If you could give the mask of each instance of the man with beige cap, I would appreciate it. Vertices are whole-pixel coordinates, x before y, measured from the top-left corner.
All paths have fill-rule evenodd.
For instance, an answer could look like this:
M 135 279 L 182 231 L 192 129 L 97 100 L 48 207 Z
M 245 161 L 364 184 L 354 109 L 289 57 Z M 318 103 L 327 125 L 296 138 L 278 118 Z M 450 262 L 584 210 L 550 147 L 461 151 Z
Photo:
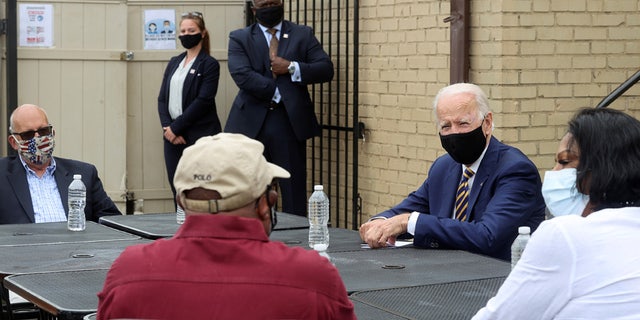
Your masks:
M 221 133 L 214 136 L 203 137 L 186 149 L 178 165 L 174 179 L 178 201 L 185 210 L 187 218 L 174 237 L 127 248 L 113 264 L 107 276 L 103 290 L 99 294 L 98 319 L 124 318 L 171 319 L 355 319 L 353 308 L 338 272 L 330 262 L 313 251 L 297 248 L 290 248 L 279 242 L 271 242 L 268 237 L 275 221 L 274 206 L 278 194 L 272 187 L 278 178 L 289 178 L 289 173 L 280 167 L 267 162 L 263 155 L 263 144 L 239 134 Z

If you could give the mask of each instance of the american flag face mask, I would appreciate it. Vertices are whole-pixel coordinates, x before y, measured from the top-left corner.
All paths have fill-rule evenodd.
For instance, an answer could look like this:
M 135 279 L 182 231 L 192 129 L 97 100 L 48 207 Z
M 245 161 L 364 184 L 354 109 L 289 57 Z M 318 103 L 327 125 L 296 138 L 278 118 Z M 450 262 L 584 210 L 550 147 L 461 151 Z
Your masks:
M 46 163 L 50 159 L 54 149 L 55 143 L 53 135 L 37 136 L 29 140 L 18 141 L 19 147 L 19 152 L 23 159 L 28 162 L 36 165 L 40 165 Z

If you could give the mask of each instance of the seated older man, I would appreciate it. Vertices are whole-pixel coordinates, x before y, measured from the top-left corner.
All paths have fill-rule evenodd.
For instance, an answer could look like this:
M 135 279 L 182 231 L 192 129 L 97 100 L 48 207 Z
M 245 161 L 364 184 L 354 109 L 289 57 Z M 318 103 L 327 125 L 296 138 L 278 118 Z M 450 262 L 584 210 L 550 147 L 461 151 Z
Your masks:
M 129 247 L 117 259 L 108 273 L 103 289 L 99 294 L 98 319 L 126 318 L 153 319 L 355 319 L 353 307 L 337 269 L 327 260 L 314 251 L 307 251 L 301 248 L 290 248 L 279 242 L 271 242 L 268 237 L 274 225 L 277 192 L 272 188 L 276 178 L 286 178 L 290 176 L 287 171 L 265 160 L 261 143 L 239 134 L 222 133 L 214 136 L 204 137 L 186 149 L 178 164 L 174 180 L 178 201 L 185 210 L 186 220 L 173 238 L 155 241 L 151 244 Z

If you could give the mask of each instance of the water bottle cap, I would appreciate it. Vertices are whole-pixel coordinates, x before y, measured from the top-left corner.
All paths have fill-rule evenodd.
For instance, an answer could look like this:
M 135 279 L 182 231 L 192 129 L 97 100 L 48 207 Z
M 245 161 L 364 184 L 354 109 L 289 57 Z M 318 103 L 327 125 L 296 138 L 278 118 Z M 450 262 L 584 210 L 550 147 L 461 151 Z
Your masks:
M 328 247 L 328 245 L 326 244 L 314 244 L 313 247 L 314 250 L 319 251 L 326 251 Z
M 81 174 L 74 174 L 73 176 L 74 180 L 81 180 L 81 176 L 82 178 Z
M 314 191 L 323 191 L 323 185 L 314 185 Z
M 518 233 L 521 234 L 530 234 L 530 227 L 528 226 L 520 226 L 518 229 Z

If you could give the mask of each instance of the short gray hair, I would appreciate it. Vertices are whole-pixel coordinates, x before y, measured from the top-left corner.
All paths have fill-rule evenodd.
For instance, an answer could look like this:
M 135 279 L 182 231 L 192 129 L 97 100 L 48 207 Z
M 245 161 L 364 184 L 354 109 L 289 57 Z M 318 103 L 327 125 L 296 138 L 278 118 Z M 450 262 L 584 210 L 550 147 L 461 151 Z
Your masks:
M 445 87 L 439 90 L 434 99 L 433 104 L 433 112 L 437 123 L 439 121 L 437 113 L 437 106 L 439 101 L 442 96 L 454 94 L 465 93 L 474 94 L 479 114 L 479 117 L 483 117 L 487 115 L 490 111 L 488 99 L 486 95 L 482 89 L 478 86 L 474 84 L 470 83 L 457 83 Z

